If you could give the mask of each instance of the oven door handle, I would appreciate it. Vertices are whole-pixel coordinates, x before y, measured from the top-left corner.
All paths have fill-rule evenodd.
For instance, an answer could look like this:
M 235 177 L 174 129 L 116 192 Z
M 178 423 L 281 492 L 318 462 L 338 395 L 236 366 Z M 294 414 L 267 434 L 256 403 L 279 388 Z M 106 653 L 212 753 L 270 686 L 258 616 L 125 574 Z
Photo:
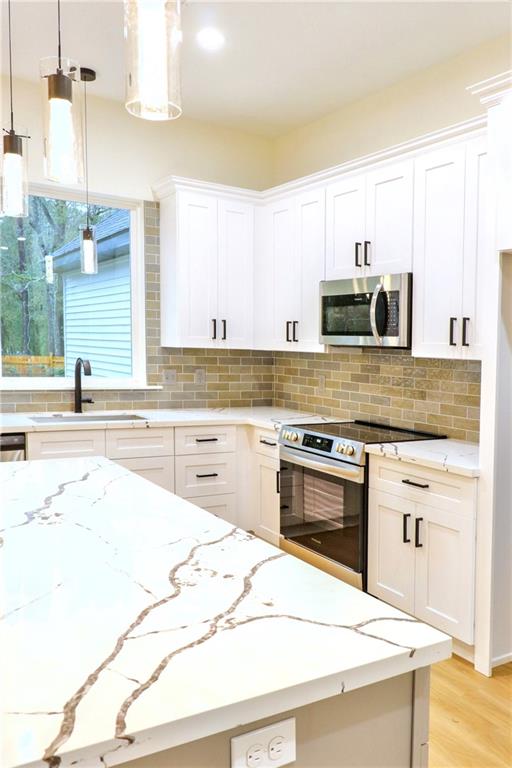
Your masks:
M 378 346 L 382 346 L 383 340 L 382 336 L 379 334 L 377 326 L 376 313 L 377 303 L 380 293 L 383 288 L 383 283 L 378 283 L 373 292 L 370 307 L 370 321 L 372 333 Z
M 360 484 L 364 484 L 364 476 L 365 472 L 364 467 L 349 465 L 343 462 L 338 462 L 334 460 L 325 460 L 319 461 L 305 457 L 304 454 L 295 452 L 282 447 L 280 448 L 280 459 L 287 462 L 328 474 Z

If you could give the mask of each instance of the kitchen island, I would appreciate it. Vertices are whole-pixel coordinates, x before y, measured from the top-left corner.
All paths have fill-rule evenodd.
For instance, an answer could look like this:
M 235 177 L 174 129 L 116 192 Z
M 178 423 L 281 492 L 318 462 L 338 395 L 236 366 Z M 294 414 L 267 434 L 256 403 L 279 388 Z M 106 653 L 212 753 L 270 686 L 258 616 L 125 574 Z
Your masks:
M 428 666 L 450 655 L 451 640 L 442 633 L 343 583 L 160 488 L 102 457 L 23 462 L 0 465 L 2 504 L 1 539 L 2 577 L 1 642 L 2 768 L 73 766 L 97 768 L 139 759 L 133 766 L 229 766 L 229 737 L 283 717 L 297 716 L 297 766 L 315 766 L 311 743 L 326 745 L 325 754 L 348 754 L 346 765 L 426 766 L 428 718 Z M 336 725 L 326 734 L 326 722 L 334 716 Z M 161 763 L 152 762 L 162 750 L 167 750 Z

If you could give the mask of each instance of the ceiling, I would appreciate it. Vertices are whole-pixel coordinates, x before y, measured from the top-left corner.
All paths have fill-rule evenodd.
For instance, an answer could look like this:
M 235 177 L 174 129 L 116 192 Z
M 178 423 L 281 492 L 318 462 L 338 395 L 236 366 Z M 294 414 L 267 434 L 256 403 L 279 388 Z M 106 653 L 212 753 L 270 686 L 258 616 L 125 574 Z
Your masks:
M 509 31 L 512 5 L 507 2 L 248 2 L 206 3 L 189 0 L 183 10 L 184 35 L 182 85 L 184 115 L 269 136 L 277 136 L 433 64 Z M 124 85 L 123 32 L 123 2 L 62 0 L 63 53 L 98 71 L 98 79 L 89 92 L 122 101 Z M 56 2 L 12 0 L 15 77 L 37 80 L 39 58 L 53 54 L 56 47 Z M 212 54 L 198 48 L 195 33 L 204 26 L 217 26 L 226 37 L 225 49 Z M 2 72 L 7 72 L 6 1 L 2 0 Z

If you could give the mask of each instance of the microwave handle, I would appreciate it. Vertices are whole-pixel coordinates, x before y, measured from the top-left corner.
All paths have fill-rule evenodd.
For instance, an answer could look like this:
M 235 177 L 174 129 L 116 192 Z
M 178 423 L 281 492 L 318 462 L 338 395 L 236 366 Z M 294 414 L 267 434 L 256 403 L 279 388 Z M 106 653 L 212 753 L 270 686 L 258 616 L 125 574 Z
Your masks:
M 383 339 L 381 335 L 379 334 L 377 326 L 376 313 L 377 303 L 380 293 L 383 288 L 383 283 L 378 283 L 374 290 L 371 301 L 370 308 L 370 321 L 372 333 L 378 346 L 382 346 Z

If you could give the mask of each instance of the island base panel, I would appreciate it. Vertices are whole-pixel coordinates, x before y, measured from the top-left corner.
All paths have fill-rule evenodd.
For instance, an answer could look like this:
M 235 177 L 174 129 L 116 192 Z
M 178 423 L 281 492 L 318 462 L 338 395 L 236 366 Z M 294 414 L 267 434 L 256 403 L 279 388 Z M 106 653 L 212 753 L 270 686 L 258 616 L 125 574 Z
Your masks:
M 336 696 L 293 710 L 281 713 L 185 744 L 121 764 L 121 768 L 229 768 L 231 764 L 230 755 L 230 741 L 232 737 L 289 717 L 296 717 L 297 757 L 294 768 L 412 768 L 428 768 L 428 695 L 429 667 Z

